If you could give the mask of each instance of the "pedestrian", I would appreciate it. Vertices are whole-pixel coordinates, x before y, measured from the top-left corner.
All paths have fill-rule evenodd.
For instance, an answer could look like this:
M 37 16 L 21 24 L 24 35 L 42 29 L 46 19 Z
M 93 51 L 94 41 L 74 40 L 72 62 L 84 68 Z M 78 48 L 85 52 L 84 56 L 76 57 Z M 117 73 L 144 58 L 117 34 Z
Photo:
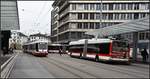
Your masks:
M 144 48 L 141 52 L 142 58 L 144 63 L 147 62 L 148 56 L 147 50 Z
M 13 54 L 13 48 L 11 47 L 9 48 L 10 54 Z
M 59 51 L 60 56 L 62 56 L 62 52 L 60 48 Z

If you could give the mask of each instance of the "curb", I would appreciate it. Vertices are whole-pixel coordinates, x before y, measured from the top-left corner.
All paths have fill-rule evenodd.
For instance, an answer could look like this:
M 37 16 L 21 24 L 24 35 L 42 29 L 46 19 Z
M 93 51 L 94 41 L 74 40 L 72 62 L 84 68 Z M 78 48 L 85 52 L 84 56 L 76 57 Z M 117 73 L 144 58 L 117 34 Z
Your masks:
M 8 78 L 13 67 L 15 63 L 15 60 L 19 53 L 16 54 L 8 59 L 5 63 L 1 65 L 1 78 Z

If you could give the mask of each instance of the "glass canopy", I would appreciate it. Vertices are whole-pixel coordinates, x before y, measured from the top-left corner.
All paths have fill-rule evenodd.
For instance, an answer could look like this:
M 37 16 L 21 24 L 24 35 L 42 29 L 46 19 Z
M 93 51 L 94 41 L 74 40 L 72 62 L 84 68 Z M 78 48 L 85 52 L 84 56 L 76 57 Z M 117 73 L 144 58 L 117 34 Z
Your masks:
M 144 18 L 136 20 L 130 21 L 123 23 L 107 27 L 106 27 L 99 29 L 94 29 L 96 30 L 86 32 L 85 34 L 92 35 L 100 37 L 108 36 L 120 34 L 133 32 L 137 32 L 141 31 L 148 30 L 150 29 L 149 26 L 149 17 L 145 17 L 147 18 Z

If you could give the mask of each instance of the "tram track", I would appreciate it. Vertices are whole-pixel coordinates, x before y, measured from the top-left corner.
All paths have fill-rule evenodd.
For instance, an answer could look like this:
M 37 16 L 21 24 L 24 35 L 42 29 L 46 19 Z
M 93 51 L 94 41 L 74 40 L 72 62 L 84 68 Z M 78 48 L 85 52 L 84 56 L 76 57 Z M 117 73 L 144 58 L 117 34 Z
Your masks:
M 63 69 L 63 70 L 68 72 L 72 74 L 77 77 L 81 78 L 83 77 L 73 72 L 66 68 L 61 66 L 56 63 L 50 61 L 44 58 L 43 60 L 46 61 L 50 66 L 52 64 L 59 68 Z
M 81 63 L 79 64 L 84 64 L 95 67 L 101 69 L 101 68 L 112 71 L 117 72 L 124 74 L 130 75 L 136 77 L 141 78 L 146 77 L 144 76 L 149 74 L 145 74 L 139 71 L 135 71 L 135 69 L 133 72 L 133 69 L 131 70 L 128 69 L 128 70 L 118 66 L 110 65 L 112 66 L 106 65 L 102 63 L 100 64 L 99 62 L 100 65 L 96 65 L 99 64 L 97 62 L 93 62 L 91 63 L 83 61 L 85 62 L 81 61 L 83 62 L 80 61 L 77 61 L 71 60 L 74 62 Z M 137 73 L 140 74 L 142 75 L 137 75 Z M 67 61 L 69 60 L 64 60 Z M 59 58 L 58 57 L 58 59 L 59 59 Z M 80 60 L 80 59 L 79 58 L 79 60 Z
M 71 65 L 65 64 L 63 62 L 60 61 L 58 61 L 54 59 L 48 58 L 48 59 L 44 58 L 45 61 L 49 62 L 49 63 L 56 65 L 58 67 L 63 69 L 77 76 L 77 77 L 80 77 L 80 78 L 86 78 L 85 75 L 89 76 L 87 78 L 91 77 L 90 78 L 100 78 L 101 77 L 79 69 L 69 65 Z M 74 71 L 71 71 L 71 69 L 74 70 Z M 78 74 L 75 73 L 75 72 L 78 72 Z M 83 75 L 81 75 L 82 73 Z M 74 72 L 74 71 L 76 71 Z M 48 59 L 49 59 L 49 60 Z M 80 75 L 79 75 L 80 74 Z

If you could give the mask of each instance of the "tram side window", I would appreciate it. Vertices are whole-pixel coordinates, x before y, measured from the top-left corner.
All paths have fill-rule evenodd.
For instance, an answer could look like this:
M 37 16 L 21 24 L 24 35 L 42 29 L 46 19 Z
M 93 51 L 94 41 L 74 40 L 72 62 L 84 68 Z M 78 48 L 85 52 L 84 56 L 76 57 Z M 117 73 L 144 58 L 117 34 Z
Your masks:
M 88 53 L 99 53 L 99 45 L 97 44 L 89 44 L 87 50 Z
M 103 43 L 101 44 L 100 45 L 100 53 L 103 54 L 109 54 L 109 51 L 110 43 Z
M 83 45 L 78 45 L 74 46 L 70 46 L 69 48 L 69 52 L 83 52 Z

